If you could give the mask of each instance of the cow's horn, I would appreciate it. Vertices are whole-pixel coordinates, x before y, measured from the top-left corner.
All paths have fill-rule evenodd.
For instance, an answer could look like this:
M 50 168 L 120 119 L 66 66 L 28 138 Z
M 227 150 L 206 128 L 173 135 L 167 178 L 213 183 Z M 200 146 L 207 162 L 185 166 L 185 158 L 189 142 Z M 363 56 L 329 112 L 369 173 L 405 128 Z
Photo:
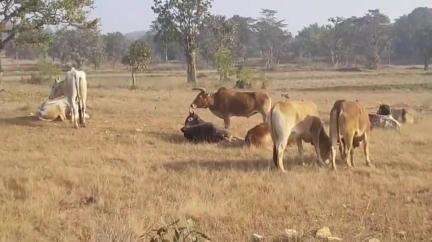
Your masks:
M 207 92 L 205 88 L 194 88 L 191 90 L 195 90 L 200 91 L 206 93 Z
M 189 109 L 189 114 L 194 114 L 194 110 L 191 106 Z

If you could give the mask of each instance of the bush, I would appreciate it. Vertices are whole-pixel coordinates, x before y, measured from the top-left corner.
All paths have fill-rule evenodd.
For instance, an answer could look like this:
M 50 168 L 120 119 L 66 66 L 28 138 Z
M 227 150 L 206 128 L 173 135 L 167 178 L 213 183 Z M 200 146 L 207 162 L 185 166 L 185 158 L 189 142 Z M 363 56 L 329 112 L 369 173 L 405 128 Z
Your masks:
M 232 54 L 230 50 L 225 48 L 220 50 L 215 54 L 215 61 L 216 67 L 220 77 L 220 81 L 228 81 L 231 79 L 229 78 L 233 73 L 233 64 L 234 66 L 233 58 Z
M 251 70 L 247 68 L 245 68 L 241 66 L 241 67 L 238 68 L 237 73 L 237 80 L 235 86 L 237 88 L 243 89 L 247 88 L 251 88 L 252 84 L 251 83 L 253 78 L 253 74 Z

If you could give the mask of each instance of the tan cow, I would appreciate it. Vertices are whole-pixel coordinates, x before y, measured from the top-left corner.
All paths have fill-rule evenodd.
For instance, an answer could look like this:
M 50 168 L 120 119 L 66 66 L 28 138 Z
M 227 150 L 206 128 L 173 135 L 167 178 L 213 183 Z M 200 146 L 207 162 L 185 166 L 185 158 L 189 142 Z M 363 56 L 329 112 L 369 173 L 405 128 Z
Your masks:
M 368 114 L 364 108 L 357 102 L 341 100 L 335 102 L 330 114 L 330 134 L 332 147 L 331 152 L 333 169 L 336 170 L 335 158 L 336 156 L 336 147 L 339 143 L 339 149 L 342 157 L 346 162 L 349 168 L 354 167 L 354 161 L 353 157 L 354 153 L 354 149 L 363 143 L 364 152 L 366 157 L 366 164 L 371 167 L 371 162 L 369 156 L 369 146 L 368 142 L 371 126 Z
M 326 133 L 322 123 L 318 116 L 318 111 L 317 107 L 314 103 L 305 101 L 289 101 L 285 102 L 279 102 L 272 108 L 270 120 L 271 134 L 273 142 L 273 160 L 275 164 L 281 171 L 285 172 L 283 161 L 283 157 L 285 149 L 288 143 L 296 142 L 298 147 L 299 153 L 302 160 L 303 157 L 303 150 L 302 141 L 313 144 L 318 160 L 318 165 L 326 165 L 323 160 L 328 160 L 330 152 L 330 139 Z
M 225 128 L 228 129 L 230 125 L 230 118 L 233 116 L 249 117 L 258 113 L 262 115 L 264 123 L 271 108 L 271 99 L 265 92 L 241 92 L 231 89 L 220 87 L 216 93 L 210 94 L 203 88 L 195 88 L 192 90 L 199 90 L 200 92 L 190 106 L 192 109 L 199 108 L 209 108 L 210 111 L 218 117 L 224 120 Z

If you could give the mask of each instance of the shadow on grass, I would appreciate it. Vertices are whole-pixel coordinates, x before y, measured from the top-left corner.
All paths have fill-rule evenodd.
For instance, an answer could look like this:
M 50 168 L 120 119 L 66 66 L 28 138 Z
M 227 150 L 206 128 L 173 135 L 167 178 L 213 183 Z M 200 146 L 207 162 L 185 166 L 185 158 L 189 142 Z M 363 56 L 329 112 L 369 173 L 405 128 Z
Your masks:
M 151 131 L 147 133 L 147 134 L 156 138 L 159 139 L 163 140 L 164 142 L 176 144 L 182 144 L 189 143 L 184 137 L 182 133 L 180 131 L 177 133 L 168 133 Z
M 274 169 L 272 165 L 269 160 L 236 160 L 214 161 L 195 161 L 189 160 L 191 161 L 184 161 L 172 162 L 164 164 L 163 166 L 165 169 L 174 171 L 178 172 L 185 171 L 196 168 L 199 169 L 211 171 L 220 171 L 233 170 L 246 172 L 257 171 L 266 171 Z
M 0 120 L 0 124 L 13 125 L 23 126 L 32 127 L 42 126 L 44 122 L 39 120 L 37 117 L 31 116 L 24 116 L 22 117 L 5 118 L 1 118 Z
M 176 171 L 177 172 L 186 171 L 190 169 L 199 169 L 211 171 L 225 171 L 229 170 L 245 172 L 260 171 L 278 171 L 275 167 L 274 162 L 270 159 L 254 159 L 252 160 L 223 160 L 219 161 L 209 160 L 194 160 L 171 162 L 164 164 L 163 167 L 168 170 Z M 306 162 L 305 166 L 298 157 L 285 157 L 284 161 L 284 165 L 285 169 L 289 172 L 294 168 L 303 167 L 306 169 L 314 169 L 315 166 L 313 158 L 309 156 L 304 156 Z

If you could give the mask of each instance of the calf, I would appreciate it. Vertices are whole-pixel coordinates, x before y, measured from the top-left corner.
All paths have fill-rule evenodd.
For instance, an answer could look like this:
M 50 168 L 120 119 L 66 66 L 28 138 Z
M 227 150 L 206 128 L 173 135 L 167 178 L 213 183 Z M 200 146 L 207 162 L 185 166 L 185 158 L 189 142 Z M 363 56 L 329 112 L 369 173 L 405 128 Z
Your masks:
M 185 138 L 190 141 L 198 143 L 199 142 L 217 143 L 230 138 L 229 133 L 225 130 L 218 128 L 210 122 L 206 122 L 199 117 L 198 115 L 193 112 L 190 112 L 189 116 L 186 118 L 184 127 L 180 129 L 183 133 Z
M 331 152 L 333 169 L 336 170 L 336 165 L 335 161 L 336 153 L 336 147 L 339 143 L 339 149 L 342 157 L 346 162 L 349 168 L 354 167 L 354 148 L 358 147 L 362 142 L 366 159 L 366 164 L 371 167 L 371 162 L 369 156 L 369 146 L 368 141 L 371 127 L 368 114 L 364 108 L 357 102 L 353 102 L 342 100 L 340 100 L 335 102 L 330 114 L 330 129 L 331 145 L 332 147 Z
M 270 121 L 271 136 L 273 141 L 273 160 L 276 166 L 283 171 L 285 171 L 283 164 L 283 157 L 284 151 L 288 143 L 296 142 L 301 159 L 303 158 L 303 149 L 302 142 L 304 141 L 313 145 L 317 156 L 318 163 L 320 166 L 326 163 L 322 160 L 326 160 L 329 158 L 330 150 L 330 140 L 325 131 L 322 123 L 318 116 L 318 110 L 316 105 L 312 102 L 300 101 L 289 101 L 276 103 L 271 112 Z

